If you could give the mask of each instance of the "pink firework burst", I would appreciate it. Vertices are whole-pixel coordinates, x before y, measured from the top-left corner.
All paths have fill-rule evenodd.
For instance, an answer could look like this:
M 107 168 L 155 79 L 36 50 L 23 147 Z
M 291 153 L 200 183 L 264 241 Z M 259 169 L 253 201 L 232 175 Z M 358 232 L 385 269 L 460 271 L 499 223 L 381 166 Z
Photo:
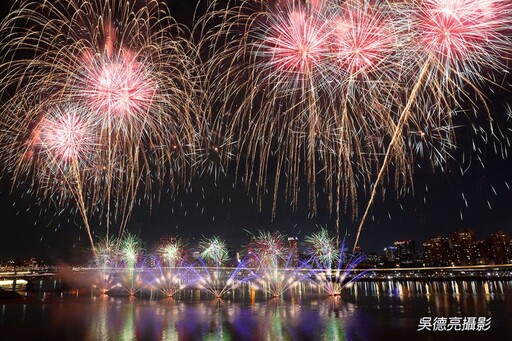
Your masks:
M 424 0 L 414 7 L 415 15 L 413 16 L 416 38 L 416 43 L 420 49 L 426 51 L 428 55 L 433 56 L 448 72 L 452 71 L 472 77 L 481 75 L 481 65 L 493 69 L 500 69 L 502 64 L 499 60 L 508 48 L 510 40 L 505 32 L 510 23 L 512 9 L 510 1 L 498 0 Z
M 365 3 L 350 1 L 340 7 L 340 14 L 331 19 L 332 31 L 332 41 L 331 48 L 336 69 L 342 76 L 354 79 L 370 80 L 370 75 L 374 72 L 374 78 L 380 78 L 388 73 L 391 69 L 387 63 L 394 54 L 397 48 L 397 32 L 391 22 L 392 18 L 389 9 L 377 4 L 370 5 Z
M 133 124 L 138 121 L 143 121 L 146 114 L 151 110 L 153 103 L 157 86 L 156 82 L 142 63 L 137 61 L 131 53 L 127 52 L 116 58 L 105 56 L 98 61 L 91 60 L 87 68 L 88 87 L 87 94 L 88 103 L 95 112 L 105 116 L 109 119 L 119 120 L 124 123 L 127 121 Z
M 273 233 L 266 231 L 259 231 L 258 236 L 253 236 L 253 240 L 249 246 L 251 250 L 251 252 L 255 252 L 259 258 L 261 262 L 265 263 L 270 262 L 277 262 L 281 260 L 285 259 L 289 252 L 289 251 L 285 243 L 285 237 L 278 232 L 277 231 Z
M 54 160 L 66 163 L 85 160 L 88 156 L 94 143 L 93 130 L 91 125 L 83 114 L 79 109 L 70 108 L 64 109 L 58 108 L 42 119 L 39 126 L 34 133 L 33 143 L 40 150 L 51 157 Z
M 255 44 L 256 55 L 265 58 L 265 67 L 270 74 L 269 77 L 279 82 L 290 83 L 296 86 L 318 73 L 328 55 L 328 42 L 329 32 L 324 21 L 320 20 L 315 9 L 304 6 L 291 4 L 285 9 L 279 9 L 268 13 L 268 24 L 263 26 L 263 31 Z

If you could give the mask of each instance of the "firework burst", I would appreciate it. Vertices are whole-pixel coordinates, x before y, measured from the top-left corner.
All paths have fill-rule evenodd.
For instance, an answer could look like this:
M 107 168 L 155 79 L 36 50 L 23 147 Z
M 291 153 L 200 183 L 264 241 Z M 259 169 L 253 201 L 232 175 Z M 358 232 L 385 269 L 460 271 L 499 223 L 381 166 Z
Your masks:
M 408 80 L 404 85 L 404 101 L 399 103 L 393 132 L 371 192 L 369 201 L 359 225 L 356 243 L 391 160 L 398 160 L 407 153 L 405 149 L 408 130 L 415 131 L 425 137 L 427 132 L 441 130 L 442 151 L 449 151 L 454 141 L 453 113 L 465 109 L 464 100 L 474 109 L 478 109 L 478 100 L 489 116 L 489 121 L 492 126 L 492 117 L 482 90 L 477 86 L 484 82 L 493 83 L 496 75 L 507 71 L 506 58 L 511 53 L 512 43 L 508 30 L 512 21 L 510 2 L 498 0 L 426 0 L 415 3 L 411 6 L 399 5 L 396 10 L 404 14 L 409 31 L 406 41 L 412 49 L 407 53 L 414 59 L 405 58 L 405 63 L 412 66 L 407 70 Z M 432 162 L 438 162 L 439 157 L 435 157 Z M 476 96 L 477 102 L 470 96 Z M 441 153 L 441 159 L 446 158 Z
M 240 173 L 247 189 L 257 187 L 260 209 L 266 192 L 273 196 L 273 214 L 276 213 L 278 193 L 295 208 L 299 201 L 299 193 L 305 179 L 310 211 L 315 215 L 317 208 L 317 189 L 321 186 L 328 203 L 328 210 L 341 216 L 341 210 L 356 209 L 357 188 L 370 182 L 371 175 L 379 165 L 384 139 L 392 133 L 394 125 L 392 111 L 400 88 L 400 64 L 403 58 L 400 53 L 399 37 L 404 26 L 394 24 L 390 7 L 381 2 L 316 2 L 290 1 L 275 3 L 244 1 L 240 6 L 222 7 L 214 2 L 209 13 L 199 21 L 197 28 L 202 38 L 198 49 L 209 54 L 203 69 L 206 107 L 213 109 L 207 118 L 212 127 L 224 123 L 227 138 L 236 142 L 236 171 Z M 229 118 L 217 113 L 230 112 Z M 405 168 L 406 162 L 396 163 Z
M 305 96 L 311 83 L 317 75 L 322 74 L 321 68 L 325 65 L 325 61 L 328 51 L 328 44 L 329 32 L 324 21 L 308 7 L 299 6 L 292 3 L 290 7 L 276 10 L 267 16 L 268 22 L 262 25 L 254 35 L 258 41 L 258 45 L 254 47 L 253 55 L 257 58 L 263 60 L 260 71 L 267 75 L 269 82 L 282 89 L 283 93 L 296 91 Z
M 201 125 L 197 120 L 198 111 L 194 110 L 193 49 L 184 35 L 184 31 L 168 14 L 166 6 L 158 0 L 149 0 L 143 4 L 114 0 L 94 1 L 19 1 L 1 25 L 2 38 L 1 47 L 2 55 L 0 78 L 2 82 L 1 95 L 5 103 L 2 107 L 2 150 L 6 160 L 14 161 L 17 168 L 7 170 L 17 175 L 26 172 L 22 161 L 32 149 L 45 150 L 47 155 L 38 159 L 39 168 L 48 167 L 55 168 L 54 163 L 72 164 L 77 177 L 83 182 L 73 196 L 79 198 L 79 209 L 89 232 L 88 221 L 95 212 L 100 212 L 100 219 L 106 219 L 106 238 L 110 237 L 109 226 L 117 220 L 121 236 L 137 197 L 143 196 L 149 200 L 155 183 L 159 184 L 168 179 L 174 184 L 183 180 L 181 169 L 185 168 L 194 152 L 196 131 Z M 65 107 L 60 103 L 70 103 L 67 107 L 79 107 L 81 114 L 67 113 L 58 117 L 51 113 Z M 29 149 L 17 146 L 27 144 L 20 136 L 32 136 L 32 143 Z M 48 180 L 46 185 L 58 191 L 61 182 Z M 90 122 L 94 123 L 94 132 L 87 126 Z M 89 141 L 91 134 L 95 137 L 94 142 Z
M 96 135 L 97 125 L 91 120 L 90 113 L 86 108 L 66 105 L 61 107 L 57 104 L 51 106 L 47 109 L 40 108 L 41 112 L 38 122 L 33 123 L 33 128 L 28 137 L 22 139 L 18 147 L 23 151 L 21 167 L 31 167 L 38 168 L 41 173 L 51 172 L 72 177 L 74 168 L 85 169 L 92 164 L 94 157 L 94 151 L 98 142 Z M 13 131 L 16 137 L 22 136 L 24 131 Z
M 228 259 L 228 254 L 227 247 L 225 241 L 218 237 L 213 237 L 209 238 L 203 238 L 200 242 L 199 246 L 201 250 L 201 256 L 204 260 L 208 261 L 212 261 L 217 267 L 223 263 Z
M 83 75 L 87 80 L 86 101 L 91 104 L 92 109 L 100 114 L 99 116 L 120 126 L 115 128 L 124 128 L 121 126 L 144 126 L 145 122 L 151 119 L 146 115 L 151 110 L 155 110 L 153 101 L 156 95 L 158 84 L 154 78 L 150 75 L 150 71 L 145 69 L 143 62 L 138 62 L 130 53 L 124 53 L 128 55 L 119 57 L 114 61 L 111 57 L 104 56 L 105 60 L 95 61 L 89 61 L 89 65 L 84 70 Z
M 160 254 L 162 259 L 165 260 L 167 266 L 171 268 L 175 267 L 178 261 L 182 260 L 185 246 L 184 242 L 179 238 L 172 238 L 170 241 L 166 242 L 158 248 L 157 253 Z
M 320 228 L 320 230 L 306 237 L 305 241 L 308 245 L 310 250 L 310 254 L 323 265 L 327 264 L 331 264 L 335 261 L 339 259 L 340 255 L 337 246 L 335 238 L 330 237 L 328 231 L 324 228 Z
M 252 254 L 253 253 L 258 256 L 259 262 L 264 263 L 272 263 L 277 265 L 282 264 L 289 254 L 289 250 L 286 244 L 284 235 L 283 235 L 277 231 L 272 233 L 267 231 L 262 231 L 260 230 L 257 235 L 253 235 L 252 240 L 249 246 Z
M 338 228 L 341 210 L 350 208 L 357 215 L 356 200 L 361 188 L 371 188 L 370 200 L 361 220 L 362 226 L 379 190 L 385 188 L 385 181 L 394 182 L 398 190 L 412 183 L 414 166 L 418 157 L 431 158 L 432 167 L 443 167 L 455 146 L 454 118 L 462 112 L 482 106 L 488 110 L 481 84 L 498 83 L 495 76 L 507 70 L 506 62 L 510 52 L 510 3 L 502 0 L 426 0 L 410 2 L 392 1 L 298 1 L 261 2 L 248 0 L 227 5 L 212 1 L 209 12 L 197 24 L 200 51 L 206 56 L 203 70 L 206 107 L 211 108 L 207 118 L 212 127 L 222 121 L 230 139 L 237 142 L 236 171 L 242 170 L 247 188 L 258 188 L 260 204 L 265 193 L 273 193 L 274 215 L 279 191 L 292 206 L 297 206 L 303 179 L 307 182 L 309 209 L 314 214 L 317 208 L 318 186 L 325 192 L 330 212 L 336 212 Z M 228 119 L 218 113 L 230 112 Z M 394 172 L 387 172 L 391 163 Z
M 140 246 L 141 241 L 135 236 L 131 234 L 127 233 L 120 242 L 120 250 L 119 248 L 120 259 L 125 263 L 127 268 L 133 271 L 142 250 Z
M 89 151 L 93 141 L 91 129 L 77 114 L 70 110 L 65 114 L 58 118 L 52 117 L 46 118 L 41 122 L 40 135 L 34 142 L 37 146 L 44 150 L 54 158 L 63 160 L 63 162 L 67 163 L 73 160 L 84 160 Z
M 93 238 L 85 210 L 87 186 L 95 161 L 98 156 L 97 149 L 99 141 L 96 134 L 98 126 L 91 116 L 88 108 L 78 105 L 47 102 L 43 105 L 27 108 L 28 113 L 34 113 L 34 117 L 27 119 L 22 122 L 12 120 L 8 116 L 3 122 L 3 127 L 7 131 L 1 136 L 2 144 L 2 154 L 5 170 L 11 174 L 16 184 L 28 184 L 32 193 L 39 197 L 49 197 L 50 201 L 58 206 L 66 206 L 72 202 L 76 202 L 79 211 L 83 219 L 89 239 L 92 243 Z
M 316 182 L 317 164 L 317 147 L 321 148 L 324 157 L 328 160 L 329 144 L 333 134 L 323 134 L 322 129 L 328 124 L 321 114 L 320 101 L 318 97 L 320 76 L 326 72 L 324 60 L 329 53 L 328 32 L 325 22 L 315 15 L 315 9 L 293 1 L 284 5 L 245 1 L 238 7 L 218 8 L 214 2 L 210 12 L 199 21 L 197 29 L 203 35 L 198 49 L 210 51 L 203 68 L 206 107 L 213 109 L 207 118 L 211 127 L 220 126 L 225 127 L 223 136 L 228 138 L 226 155 L 235 147 L 230 141 L 236 142 L 236 169 L 243 174 L 242 178 L 248 188 L 255 182 L 258 189 L 260 207 L 267 187 L 273 185 L 276 200 L 278 187 L 284 183 L 287 189 L 286 193 L 293 202 L 297 201 L 297 180 L 304 171 L 311 183 Z M 268 181 L 267 174 L 273 166 L 270 161 L 277 159 L 275 183 Z M 310 192 L 311 206 L 315 207 L 316 196 L 314 190 Z M 220 15 L 226 19 L 219 23 L 214 19 Z M 302 170 L 299 164 L 302 160 L 308 165 Z M 283 183 L 282 176 L 285 172 L 287 177 Z M 216 112 L 230 114 L 225 116 Z
M 475 82 L 486 79 L 487 71 L 483 72 L 482 68 L 501 71 L 506 69 L 502 56 L 507 54 L 510 50 L 510 39 L 507 33 L 507 27 L 510 23 L 510 2 L 499 0 L 422 0 L 412 10 L 411 18 L 414 30 L 414 41 L 420 49 L 419 53 L 424 55 L 423 59 L 431 57 L 435 61 L 433 65 L 443 73 L 445 77 L 459 83 Z

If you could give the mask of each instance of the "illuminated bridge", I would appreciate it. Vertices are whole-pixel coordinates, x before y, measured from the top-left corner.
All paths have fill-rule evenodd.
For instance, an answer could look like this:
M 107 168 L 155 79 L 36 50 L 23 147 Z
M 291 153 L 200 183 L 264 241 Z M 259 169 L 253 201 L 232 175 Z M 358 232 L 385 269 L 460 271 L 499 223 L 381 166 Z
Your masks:
M 361 274 L 359 280 L 363 281 L 416 280 L 459 280 L 468 279 L 473 280 L 504 279 L 512 279 L 512 264 L 503 265 L 481 265 L 438 267 L 394 268 L 353 269 L 348 276 L 349 278 Z M 47 279 L 63 279 L 78 278 L 97 273 L 110 273 L 119 275 L 129 272 L 148 275 L 169 272 L 170 268 L 162 268 L 148 267 L 131 269 L 117 268 L 108 269 L 85 267 L 54 267 L 45 269 L 27 268 L 6 269 L 0 272 L 0 287 L 10 288 Z M 304 269 L 287 268 L 277 270 L 284 273 L 293 271 L 300 275 L 307 276 L 325 272 L 325 269 Z M 232 267 L 219 267 L 218 271 L 219 275 L 228 278 L 236 270 Z M 214 273 L 218 269 L 214 267 L 199 267 L 194 270 L 201 273 L 207 272 Z M 242 268 L 238 272 L 253 271 L 256 269 Z M 191 268 L 173 268 L 172 271 L 182 271 Z

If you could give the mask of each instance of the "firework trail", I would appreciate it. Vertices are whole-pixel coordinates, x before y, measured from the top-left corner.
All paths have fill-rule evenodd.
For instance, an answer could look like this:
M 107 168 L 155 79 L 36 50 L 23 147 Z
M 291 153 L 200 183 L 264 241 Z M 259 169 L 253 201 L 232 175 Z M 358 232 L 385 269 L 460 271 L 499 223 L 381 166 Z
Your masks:
M 411 81 L 406 89 L 406 99 L 400 107 L 396 127 L 386 151 L 385 156 L 372 189 L 369 201 L 359 225 L 354 247 L 356 247 L 363 226 L 377 194 L 377 190 L 386 172 L 394 151 L 402 142 L 403 129 L 408 124 L 412 125 L 427 121 L 427 126 L 434 127 L 451 126 L 453 108 L 463 108 L 463 99 L 468 99 L 472 106 L 477 106 L 468 91 L 472 92 L 488 113 L 492 126 L 492 118 L 483 93 L 479 86 L 483 84 L 494 83 L 495 75 L 507 71 L 506 57 L 511 53 L 512 42 L 509 31 L 512 20 L 510 2 L 498 0 L 422 0 L 407 6 L 403 4 L 398 5 L 397 11 L 403 13 L 410 28 L 408 43 L 412 48 L 410 55 L 415 59 L 405 61 L 412 66 Z M 445 135 L 448 141 L 453 141 L 450 136 Z M 419 128 L 420 135 L 426 133 Z
M 331 68 L 329 73 L 334 90 L 333 97 L 340 98 L 341 109 L 332 113 L 335 120 L 338 148 L 337 152 L 336 217 L 336 245 L 339 245 L 339 233 L 342 199 L 352 198 L 351 205 L 356 207 L 356 181 L 351 156 L 354 154 L 367 155 L 363 158 L 376 158 L 379 153 L 379 145 L 382 140 L 381 136 L 386 136 L 392 126 L 392 109 L 397 92 L 401 88 L 400 79 L 401 75 L 398 67 L 402 65 L 400 36 L 404 33 L 401 26 L 396 24 L 395 15 L 387 4 L 377 2 L 347 1 L 330 9 L 325 13 L 330 22 L 332 39 L 330 60 Z M 364 136 L 375 136 L 377 145 L 368 150 L 367 144 L 360 138 Z M 397 167 L 403 175 L 410 172 L 407 162 L 396 162 Z M 339 193 L 345 177 L 351 184 L 343 194 Z M 370 162 L 370 167 L 360 168 L 368 174 L 372 173 L 372 167 L 377 167 L 378 163 Z M 363 136 L 354 138 L 352 131 L 364 131 Z M 360 157 L 359 164 L 365 165 L 369 162 Z M 367 175 L 364 184 L 370 179 Z
M 2 55 L 0 76 L 2 87 L 0 91 L 3 102 L 1 127 L 2 157 L 15 185 L 24 177 L 28 177 L 38 193 L 56 195 L 62 186 L 61 173 L 69 173 L 63 183 L 76 183 L 65 187 L 77 202 L 93 247 L 93 233 L 88 222 L 95 213 L 106 220 L 106 239 L 110 236 L 111 219 L 119 224 L 119 235 L 122 235 L 136 198 L 143 195 L 150 201 L 153 186 L 168 180 L 173 186 L 181 182 L 185 175 L 184 169 L 193 156 L 199 115 L 195 109 L 193 67 L 194 51 L 183 30 L 168 14 L 166 6 L 161 1 L 151 0 L 142 5 L 122 0 L 97 1 L 74 1 L 17 1 L 11 12 L 1 24 L 2 39 L 1 46 Z M 80 117 L 72 117 L 77 113 L 67 111 L 66 106 L 80 111 Z

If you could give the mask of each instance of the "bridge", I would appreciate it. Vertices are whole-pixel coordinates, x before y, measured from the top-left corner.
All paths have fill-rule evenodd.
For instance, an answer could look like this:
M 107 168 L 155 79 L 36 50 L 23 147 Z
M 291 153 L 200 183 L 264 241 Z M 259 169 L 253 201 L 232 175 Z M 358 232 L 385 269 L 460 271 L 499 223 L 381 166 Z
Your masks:
M 10 269 L 7 269 L 3 271 L 0 271 L 0 287 L 8 287 L 15 291 L 18 285 L 25 285 L 48 278 L 54 277 L 55 275 L 54 269 L 50 268 L 38 269 L 40 268 L 14 268 Z
M 512 279 L 512 263 L 502 265 L 480 265 L 433 267 L 395 268 L 381 268 L 355 269 L 351 270 L 349 277 L 361 275 L 360 280 L 365 281 L 406 280 L 416 281 L 427 280 L 476 280 L 499 279 Z M 97 273 L 121 274 L 130 272 L 142 274 L 151 274 L 166 273 L 170 271 L 185 271 L 191 267 L 176 268 L 156 267 L 149 267 L 129 269 L 121 268 L 68 267 L 53 267 L 44 269 L 30 268 L 13 268 L 0 271 L 0 287 L 8 287 L 15 291 L 16 286 L 31 283 L 45 279 L 60 278 L 63 273 L 81 276 Z M 235 271 L 235 267 L 194 267 L 195 271 L 213 273 L 218 270 L 220 274 L 228 276 Z M 293 271 L 303 275 L 325 272 L 325 269 L 313 269 L 307 268 L 301 269 L 289 268 L 278 269 L 283 272 Z M 254 271 L 255 269 L 242 267 L 237 271 Z

